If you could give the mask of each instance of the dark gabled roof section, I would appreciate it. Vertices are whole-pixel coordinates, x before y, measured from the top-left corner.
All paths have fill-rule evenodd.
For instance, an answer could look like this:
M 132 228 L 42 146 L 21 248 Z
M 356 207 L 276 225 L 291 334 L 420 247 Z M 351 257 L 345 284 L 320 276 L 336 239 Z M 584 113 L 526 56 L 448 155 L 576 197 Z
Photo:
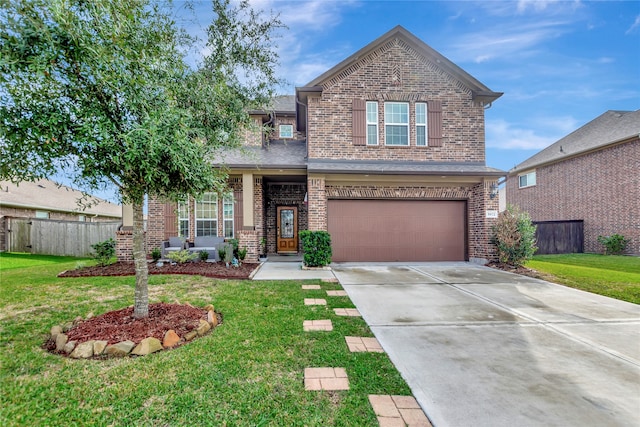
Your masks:
M 635 111 L 618 111 L 610 110 L 544 149 L 511 169 L 508 174 L 514 174 L 546 164 L 572 157 L 631 139 L 640 137 L 640 109 Z
M 305 141 L 291 140 L 284 141 L 280 140 L 272 140 L 269 144 L 264 147 L 260 146 L 246 146 L 239 149 L 231 149 L 222 151 L 219 157 L 220 163 L 215 166 L 223 165 L 231 168 L 242 169 L 306 169 L 307 165 L 307 148 Z
M 270 105 L 266 109 L 254 110 L 250 110 L 248 114 L 255 115 L 267 115 L 272 112 L 278 115 L 294 115 L 296 111 L 296 99 L 294 95 L 279 95 L 272 98 Z

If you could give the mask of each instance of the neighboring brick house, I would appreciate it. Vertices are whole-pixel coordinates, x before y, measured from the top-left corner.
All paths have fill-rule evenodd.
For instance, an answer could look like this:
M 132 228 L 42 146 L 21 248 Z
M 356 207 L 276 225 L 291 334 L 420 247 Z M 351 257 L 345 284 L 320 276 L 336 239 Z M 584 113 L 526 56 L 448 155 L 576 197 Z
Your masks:
M 0 251 L 7 251 L 7 231 L 9 218 L 42 218 L 58 220 L 94 222 L 111 221 L 119 221 L 122 217 L 121 206 L 98 198 L 93 198 L 86 203 L 91 202 L 91 206 L 86 207 L 78 206 L 78 200 L 84 196 L 81 192 L 48 180 L 43 179 L 33 182 L 24 181 L 19 184 L 15 184 L 9 181 L 0 181 Z
M 180 234 L 192 240 L 193 236 L 210 234 L 237 238 L 249 251 L 249 259 L 256 260 L 261 239 L 266 239 L 267 253 L 298 253 L 301 249 L 299 230 L 327 230 L 332 234 L 333 261 L 420 261 L 469 260 L 481 262 L 494 258 L 494 250 L 490 242 L 490 228 L 498 211 L 497 180 L 506 173 L 485 165 L 484 110 L 503 94 L 491 90 L 403 28 L 396 27 L 306 85 L 296 89 L 296 95 L 276 98 L 272 111 L 251 111 L 256 123 L 270 128 L 272 132 L 247 134 L 245 152 L 229 152 L 219 160 L 230 169 L 229 192 L 223 195 L 207 194 L 202 200 L 180 205 L 151 199 L 148 211 L 147 248 L 158 247 L 166 238 Z
M 599 235 L 621 234 L 631 240 L 626 252 L 632 254 L 640 254 L 640 144 L 640 110 L 632 111 L 608 111 L 518 165 L 510 171 L 507 180 L 507 203 L 517 206 L 529 213 L 533 221 L 557 221 L 582 220 L 584 229 L 584 252 L 602 252 L 604 247 L 596 241 Z

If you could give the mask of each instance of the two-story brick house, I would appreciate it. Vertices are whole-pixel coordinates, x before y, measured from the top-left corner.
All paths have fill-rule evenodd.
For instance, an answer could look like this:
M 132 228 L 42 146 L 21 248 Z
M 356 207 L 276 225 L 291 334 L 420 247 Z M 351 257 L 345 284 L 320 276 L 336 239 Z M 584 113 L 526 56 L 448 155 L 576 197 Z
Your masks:
M 180 234 L 190 239 L 198 235 L 213 235 L 237 238 L 249 251 L 249 259 L 256 259 L 260 240 L 266 239 L 267 253 L 297 253 L 302 249 L 297 235 L 300 230 L 328 230 L 332 236 L 333 261 L 421 261 L 464 260 L 485 261 L 494 257 L 489 232 L 499 205 L 495 183 L 505 172 L 485 166 L 484 110 L 502 94 L 491 90 L 403 28 L 396 27 L 306 85 L 296 89 L 295 95 L 276 98 L 272 111 L 251 111 L 256 123 L 270 128 L 268 135 L 257 132 L 247 136 L 245 151 L 228 153 L 219 160 L 230 170 L 229 191 L 225 194 L 208 194 L 201 200 L 180 205 L 153 200 L 149 202 L 147 248 L 158 247 L 164 239 Z
M 605 247 L 598 242 L 598 236 L 609 236 L 613 234 L 621 234 L 629 240 L 625 253 L 639 255 L 640 251 L 640 179 L 638 173 L 640 169 L 640 110 L 630 111 L 619 111 L 609 110 L 519 164 L 509 171 L 506 184 L 506 202 L 515 205 L 528 212 L 534 222 L 552 222 L 583 221 L 583 252 L 602 252 Z M 556 239 L 563 241 L 559 236 L 551 235 L 544 246 L 553 248 Z

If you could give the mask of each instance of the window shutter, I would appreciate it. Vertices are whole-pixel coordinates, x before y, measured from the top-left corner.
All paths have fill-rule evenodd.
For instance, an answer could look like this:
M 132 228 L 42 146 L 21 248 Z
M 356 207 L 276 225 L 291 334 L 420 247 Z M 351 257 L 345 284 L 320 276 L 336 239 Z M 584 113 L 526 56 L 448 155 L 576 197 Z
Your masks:
M 428 101 L 428 117 L 427 121 L 428 131 L 428 146 L 438 147 L 442 146 L 442 106 L 441 101 Z
M 353 145 L 366 145 L 366 101 L 359 99 L 354 99 L 353 102 L 352 114 L 353 118 L 353 125 L 352 132 L 353 142 L 352 140 Z
M 177 203 L 173 202 L 164 204 L 164 238 L 165 240 L 170 237 L 174 237 L 178 236 L 178 228 L 177 207 Z

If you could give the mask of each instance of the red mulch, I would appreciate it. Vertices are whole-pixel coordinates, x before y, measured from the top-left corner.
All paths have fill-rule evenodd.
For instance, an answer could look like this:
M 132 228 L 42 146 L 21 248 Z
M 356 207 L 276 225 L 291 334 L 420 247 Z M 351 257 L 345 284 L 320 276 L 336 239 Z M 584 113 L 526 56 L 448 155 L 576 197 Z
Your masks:
M 107 340 L 109 345 L 128 340 L 137 344 L 147 337 L 154 337 L 162 341 L 166 332 L 172 328 L 181 337 L 198 327 L 200 319 L 207 320 L 207 311 L 187 304 L 154 303 L 149 305 L 149 317 L 141 319 L 133 319 L 133 306 L 110 312 L 79 322 L 66 332 L 69 341 L 85 342 L 92 340 Z M 50 339 L 44 345 L 45 349 L 55 353 L 55 342 Z M 219 323 L 223 322 L 221 314 L 216 313 Z
M 205 277 L 235 279 L 247 279 L 250 275 L 258 266 L 258 264 L 252 263 L 244 263 L 238 267 L 226 267 L 225 263 L 217 262 L 217 263 L 197 261 L 180 264 L 173 264 L 165 262 L 163 266 L 159 267 L 154 263 L 148 263 L 149 274 L 169 274 L 200 275 Z M 97 266 L 84 267 L 73 270 L 69 270 L 59 274 L 58 277 L 80 277 L 103 276 L 126 276 L 135 275 L 135 268 L 133 262 L 118 262 L 103 267 Z

